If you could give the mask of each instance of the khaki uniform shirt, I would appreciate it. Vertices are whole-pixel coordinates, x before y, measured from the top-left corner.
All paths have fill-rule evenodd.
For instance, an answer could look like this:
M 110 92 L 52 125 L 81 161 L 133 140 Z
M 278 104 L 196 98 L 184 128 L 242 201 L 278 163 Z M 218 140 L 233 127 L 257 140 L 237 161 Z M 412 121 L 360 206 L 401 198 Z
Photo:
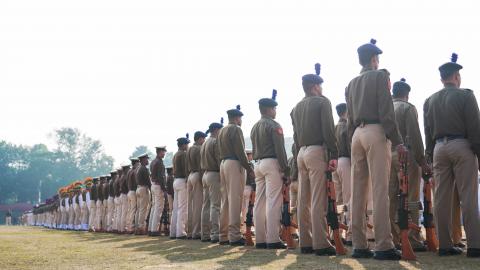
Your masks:
M 157 157 L 151 162 L 150 166 L 151 176 L 151 180 L 152 182 L 160 185 L 163 191 L 164 189 L 165 191 L 165 185 L 166 181 L 165 176 L 165 167 L 162 159 L 161 159 Z
M 243 168 L 247 169 L 247 172 L 251 171 L 247 157 L 245 151 L 245 144 L 243 134 L 241 127 L 235 124 L 231 123 L 221 129 L 218 136 L 217 141 L 219 149 L 220 155 L 220 160 L 231 159 L 235 159 L 239 161 Z
M 391 140 L 393 148 L 403 143 L 402 139 L 399 133 L 396 125 L 392 99 L 390 93 L 390 80 L 388 71 L 384 70 L 375 70 L 363 69 L 360 75 L 352 80 L 349 84 L 346 90 L 346 94 L 348 117 L 348 129 L 350 140 L 353 135 L 355 128 L 363 123 L 368 124 L 372 124 L 376 123 L 381 124 L 384 129 L 387 138 Z
M 123 172 L 122 177 L 120 179 L 120 193 L 122 194 L 126 194 L 128 193 L 127 174 L 130 169 L 124 169 Z
M 424 102 L 424 118 L 426 149 L 426 153 L 430 159 L 433 158 L 433 150 L 437 139 L 447 136 L 462 136 L 468 139 L 475 154 L 480 158 L 480 118 L 478 105 L 473 91 L 466 89 L 460 89 L 453 86 L 448 86 L 432 95 Z
M 121 190 L 120 191 L 121 187 L 121 178 L 123 177 L 123 173 L 122 175 L 117 175 L 117 176 L 114 181 L 114 189 L 115 197 L 116 197 L 120 196 Z M 113 179 L 112 180 L 113 182 Z
M 138 168 L 138 162 L 132 169 L 131 168 L 127 174 L 127 184 L 129 191 L 136 191 L 137 187 L 136 178 L 136 171 Z
M 187 172 L 190 173 L 195 172 L 199 172 L 201 171 L 200 162 L 200 153 L 201 145 L 195 143 L 190 147 L 189 147 L 186 153 L 186 162 Z
M 336 159 L 338 156 L 337 144 L 335 136 L 331 104 L 327 97 L 321 96 L 309 96 L 302 99 L 291 112 L 291 117 L 294 130 L 294 140 L 297 147 L 297 154 L 301 147 L 313 145 L 322 145 L 326 147 L 330 155 L 330 159 Z
M 349 139 L 347 128 L 347 120 L 345 119 L 340 118 L 340 119 L 335 128 L 335 134 L 337 141 L 339 154 L 339 157 L 346 157 L 350 158 L 351 156 L 351 143 Z
M 173 158 L 173 173 L 175 178 L 186 178 L 188 174 L 186 164 L 186 151 L 178 150 L 175 154 Z
M 118 177 L 116 175 L 115 177 L 111 179 L 108 183 L 109 187 L 109 196 L 111 197 L 115 197 L 114 186 L 115 179 Z
M 253 159 L 256 160 L 267 158 L 276 158 L 278 161 L 281 169 L 285 176 L 288 176 L 289 172 L 287 161 L 287 157 L 285 149 L 285 144 L 284 140 L 283 131 L 280 125 L 275 121 L 271 117 L 263 116 L 252 128 L 250 137 L 251 137 L 253 149 Z
M 135 177 L 138 185 L 150 187 L 151 185 L 149 174 L 149 172 L 146 166 L 142 165 L 141 164 L 136 172 L 136 176 Z
M 403 140 L 407 145 L 417 164 L 421 165 L 421 164 L 425 163 L 424 148 L 419 126 L 418 121 L 418 116 L 417 111 L 414 105 L 408 102 L 397 99 L 393 99 L 395 117 L 398 128 Z M 405 139 L 408 137 L 408 140 Z
M 219 172 L 220 168 L 220 158 L 219 147 L 217 147 L 217 139 L 214 137 L 209 137 L 204 143 L 201 148 L 200 150 L 201 162 L 201 169 L 205 171 L 214 171 Z

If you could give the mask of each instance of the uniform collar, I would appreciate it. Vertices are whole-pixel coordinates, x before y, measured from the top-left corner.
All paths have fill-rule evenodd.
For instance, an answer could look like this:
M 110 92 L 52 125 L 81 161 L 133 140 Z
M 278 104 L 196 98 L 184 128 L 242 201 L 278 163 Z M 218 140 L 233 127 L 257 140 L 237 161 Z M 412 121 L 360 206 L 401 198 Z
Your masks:
M 368 66 L 364 67 L 361 69 L 361 70 L 360 74 L 370 71 L 374 70 L 372 67 Z
M 270 116 L 264 115 L 263 114 L 261 118 L 264 119 L 273 120 Z

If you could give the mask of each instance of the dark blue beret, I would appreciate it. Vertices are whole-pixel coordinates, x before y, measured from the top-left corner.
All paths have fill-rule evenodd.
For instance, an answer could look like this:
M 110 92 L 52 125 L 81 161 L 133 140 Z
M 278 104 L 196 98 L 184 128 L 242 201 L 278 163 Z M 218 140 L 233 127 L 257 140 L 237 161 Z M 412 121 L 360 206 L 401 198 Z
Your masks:
M 279 104 L 276 101 L 277 94 L 277 90 L 273 89 L 272 94 L 272 98 L 263 98 L 258 101 L 259 105 L 263 107 L 275 107 Z
M 401 80 L 394 83 L 392 88 L 392 92 L 394 96 L 398 95 L 401 92 L 409 92 L 411 89 L 410 85 L 406 83 L 406 81 L 403 77 Z
M 454 72 L 459 70 L 463 68 L 464 67 L 456 63 L 458 58 L 458 56 L 456 53 L 452 53 L 451 60 L 451 61 L 444 64 L 439 67 L 439 70 L 442 78 L 447 77 L 453 73 Z
M 384 52 L 376 46 L 376 41 L 375 39 L 371 39 L 370 42 L 362 45 L 357 49 L 358 54 L 360 58 L 368 58 L 373 56 L 374 55 L 382 54 Z
M 200 131 L 198 131 L 194 133 L 194 141 L 198 140 L 200 138 L 206 138 L 207 136 L 204 132 Z
M 240 105 L 237 105 L 235 109 L 232 109 L 227 111 L 227 115 L 230 117 L 239 117 L 243 116 L 243 114 L 240 110 Z
M 212 123 L 209 125 L 208 132 L 211 132 L 216 129 L 220 129 L 224 126 L 222 124 L 218 123 Z
M 339 115 L 339 116 L 343 114 L 343 113 L 347 111 L 347 104 L 345 103 L 341 103 L 336 106 L 337 115 Z
M 321 84 L 323 83 L 323 79 L 319 76 L 314 74 L 307 74 L 302 77 L 302 81 L 305 82 L 316 84 Z
M 190 143 L 190 140 L 188 138 L 184 137 L 180 138 L 177 139 L 177 144 L 178 146 L 188 144 Z

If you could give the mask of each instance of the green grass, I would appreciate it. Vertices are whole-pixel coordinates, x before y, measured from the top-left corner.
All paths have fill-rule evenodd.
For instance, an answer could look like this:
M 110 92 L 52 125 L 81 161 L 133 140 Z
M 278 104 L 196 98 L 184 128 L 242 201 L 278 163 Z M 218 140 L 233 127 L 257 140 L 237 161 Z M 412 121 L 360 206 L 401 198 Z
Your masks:
M 358 260 L 345 256 L 319 257 L 312 255 L 300 255 L 298 250 L 273 251 L 269 250 L 258 250 L 248 247 L 233 247 L 202 243 L 198 241 L 186 240 L 171 240 L 166 237 L 127 236 L 98 233 L 60 231 L 29 227 L 10 227 L 0 226 L 0 269 L 196 269 L 338 269 L 469 269 L 480 269 L 480 259 L 469 259 L 464 256 L 446 257 L 439 257 L 432 253 L 417 253 L 418 260 L 413 262 L 386 262 L 369 259 Z

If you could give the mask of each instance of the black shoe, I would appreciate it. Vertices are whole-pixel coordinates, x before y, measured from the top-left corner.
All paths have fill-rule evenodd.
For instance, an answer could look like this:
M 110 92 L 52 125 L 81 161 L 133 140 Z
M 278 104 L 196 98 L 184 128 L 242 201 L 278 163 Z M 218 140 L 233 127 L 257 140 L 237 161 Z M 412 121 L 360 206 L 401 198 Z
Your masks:
M 369 249 L 353 249 L 352 255 L 350 255 L 354 258 L 372 258 L 374 255 L 373 251 L 372 251 Z
M 186 236 L 182 236 L 180 237 L 176 237 L 176 239 L 181 240 L 185 240 L 188 238 Z
M 467 246 L 461 242 L 454 244 L 454 247 L 463 248 L 464 248 Z
M 300 250 L 301 248 L 301 253 L 304 254 L 312 254 L 314 252 L 312 247 L 301 247 Z
M 398 250 L 394 249 L 389 249 L 391 250 L 379 251 L 375 251 L 373 258 L 379 260 L 400 260 L 401 258 L 401 254 Z
M 336 255 L 336 251 L 334 247 L 326 247 L 328 248 L 319 249 L 315 250 L 315 255 L 320 256 L 332 256 Z
M 402 249 L 401 244 L 395 244 L 395 249 L 399 251 L 403 250 Z
M 177 237 L 173 236 L 168 237 L 173 240 L 173 239 L 177 239 L 175 238 Z
M 439 248 L 438 251 L 438 255 L 440 256 L 444 256 L 459 255 L 463 253 L 462 249 L 457 247 L 452 247 L 450 248 L 445 248 L 447 249 L 441 248 Z
M 197 237 L 192 237 L 191 240 L 199 240 L 202 238 L 199 236 L 195 236 Z
M 465 256 L 473 258 L 480 257 L 480 248 L 467 248 L 467 255 Z
M 150 231 L 149 236 L 153 237 L 160 236 L 160 233 L 158 232 L 151 232 Z
M 219 244 L 222 245 L 228 245 L 229 243 L 228 239 L 227 241 L 220 241 Z
M 192 240 L 192 238 L 193 237 L 189 236 L 185 238 L 188 240 Z
M 209 239 L 202 239 L 201 242 L 211 242 L 211 239 L 207 238 Z
M 217 243 L 220 241 L 217 239 L 213 239 L 212 238 L 211 243 Z
M 352 246 L 353 244 L 351 240 L 347 240 L 345 243 L 346 246 Z
M 267 249 L 267 244 L 265 243 L 256 243 L 255 247 L 258 249 Z
M 230 242 L 230 246 L 244 246 L 245 244 L 245 239 L 242 238 L 238 240 L 233 242 Z
M 267 249 L 286 249 L 287 247 L 287 245 L 281 242 L 277 242 L 275 243 L 267 243 Z
M 423 245 L 424 246 L 418 246 L 412 247 L 413 251 L 416 252 L 425 252 L 427 251 L 427 247 Z

